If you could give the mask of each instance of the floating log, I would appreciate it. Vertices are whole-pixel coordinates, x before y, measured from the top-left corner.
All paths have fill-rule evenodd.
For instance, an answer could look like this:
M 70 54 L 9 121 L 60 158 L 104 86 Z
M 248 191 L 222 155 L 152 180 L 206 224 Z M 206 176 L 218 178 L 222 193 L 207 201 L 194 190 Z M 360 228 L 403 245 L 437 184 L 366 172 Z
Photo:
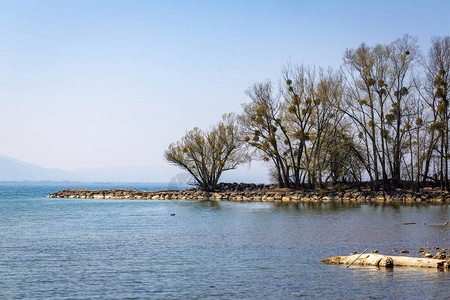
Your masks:
M 450 260 L 439 259 L 425 258 L 410 257 L 404 256 L 390 256 L 378 254 L 354 254 L 356 255 L 344 256 L 338 256 L 326 259 L 319 261 L 328 264 L 336 264 L 368 266 L 383 267 L 392 267 L 396 266 L 407 267 L 434 268 L 450 268 Z

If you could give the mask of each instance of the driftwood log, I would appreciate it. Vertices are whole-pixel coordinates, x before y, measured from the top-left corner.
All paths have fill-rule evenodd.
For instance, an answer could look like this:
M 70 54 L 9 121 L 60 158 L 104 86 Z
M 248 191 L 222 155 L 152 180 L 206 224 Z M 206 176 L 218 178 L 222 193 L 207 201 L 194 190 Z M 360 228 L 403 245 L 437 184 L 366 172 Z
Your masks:
M 356 255 L 344 256 L 338 256 L 326 259 L 319 261 L 328 264 L 332 264 L 355 265 L 364 266 L 387 267 L 392 267 L 396 266 L 409 267 L 432 268 L 444 268 L 448 269 L 450 266 L 450 260 L 439 259 L 425 258 L 410 257 L 402 256 L 390 256 L 378 254 L 354 254 Z

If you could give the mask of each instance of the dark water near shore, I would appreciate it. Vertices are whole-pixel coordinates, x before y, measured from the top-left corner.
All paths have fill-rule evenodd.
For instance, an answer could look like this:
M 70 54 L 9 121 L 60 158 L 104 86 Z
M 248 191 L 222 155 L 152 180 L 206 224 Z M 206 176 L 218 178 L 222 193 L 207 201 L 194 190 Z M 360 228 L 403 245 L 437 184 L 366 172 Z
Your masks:
M 426 245 L 450 248 L 450 226 L 441 225 L 450 220 L 450 206 L 385 206 L 324 204 L 320 205 L 279 205 L 268 203 L 102 200 L 76 199 L 47 199 L 46 194 L 67 188 L 132 188 L 152 190 L 165 189 L 164 185 L 9 184 L 3 183 L 0 187 L 0 299 L 131 299 L 222 298 L 287 299 L 305 297 L 309 298 L 414 299 L 448 299 L 450 292 L 450 272 L 431 270 L 396 268 L 392 270 L 369 268 L 349 268 L 320 264 L 319 259 L 369 249 L 391 254 L 391 249 L 409 249 L 414 255 L 418 248 Z M 413 225 L 401 225 L 407 222 L 421 223 Z

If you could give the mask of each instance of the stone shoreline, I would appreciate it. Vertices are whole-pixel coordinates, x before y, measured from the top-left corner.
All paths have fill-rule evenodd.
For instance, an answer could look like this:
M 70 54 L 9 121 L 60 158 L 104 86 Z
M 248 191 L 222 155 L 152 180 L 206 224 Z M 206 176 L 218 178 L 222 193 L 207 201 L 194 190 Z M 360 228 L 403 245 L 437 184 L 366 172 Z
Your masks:
M 112 190 L 99 190 L 69 189 L 50 194 L 48 198 L 71 198 L 94 199 L 118 199 L 141 200 L 198 200 L 221 201 L 265 202 L 302 203 L 312 202 L 317 203 L 337 202 L 344 203 L 365 203 L 388 204 L 428 204 L 441 205 L 450 203 L 450 193 L 441 191 L 431 190 L 419 192 L 407 191 L 408 190 L 386 192 L 380 191 L 360 191 L 354 190 L 342 192 L 322 191 L 299 191 L 283 189 L 268 189 L 236 191 L 205 192 L 193 189 L 184 190 L 145 191 L 120 189 Z

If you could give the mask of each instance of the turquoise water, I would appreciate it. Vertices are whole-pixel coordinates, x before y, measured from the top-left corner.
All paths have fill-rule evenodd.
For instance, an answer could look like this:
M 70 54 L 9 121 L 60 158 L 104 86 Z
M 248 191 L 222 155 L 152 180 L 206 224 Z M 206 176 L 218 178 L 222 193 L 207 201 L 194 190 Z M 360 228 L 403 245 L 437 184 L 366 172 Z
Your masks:
M 166 188 L 163 184 L 135 185 L 55 184 L 0 184 L 0 299 L 146 299 L 213 298 L 226 299 L 247 298 L 260 299 L 329 298 L 360 298 L 443 299 L 449 297 L 450 273 L 436 270 L 406 269 L 347 268 L 319 263 L 320 259 L 366 249 L 376 249 L 383 253 L 392 253 L 391 248 L 408 249 L 413 252 L 426 245 L 450 248 L 450 226 L 441 225 L 450 220 L 450 206 L 417 206 L 321 205 L 279 205 L 268 203 L 169 201 L 94 200 L 86 199 L 47 199 L 46 194 L 67 188 L 132 188 L 153 190 Z M 401 225 L 407 222 L 422 223 L 414 225 Z

